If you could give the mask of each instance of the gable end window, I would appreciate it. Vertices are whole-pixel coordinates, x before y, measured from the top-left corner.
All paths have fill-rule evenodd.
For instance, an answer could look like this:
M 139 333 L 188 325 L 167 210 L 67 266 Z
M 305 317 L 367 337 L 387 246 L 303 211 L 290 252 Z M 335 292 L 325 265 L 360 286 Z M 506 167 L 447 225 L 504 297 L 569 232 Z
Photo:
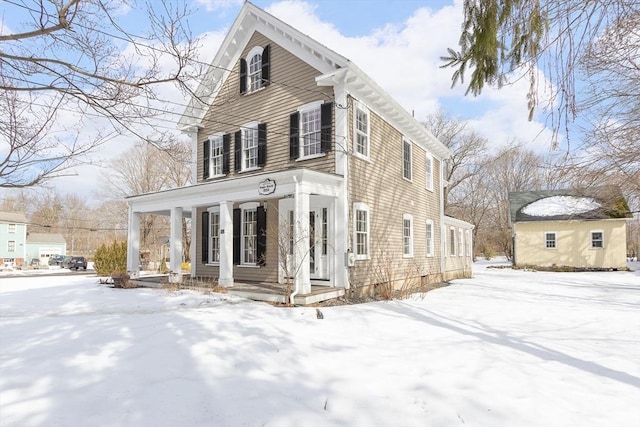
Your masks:
M 330 151 L 332 147 L 332 125 L 333 103 L 323 103 L 322 100 L 301 106 L 296 113 L 291 114 L 290 119 L 290 160 L 303 160 L 311 158 L 319 157 Z
M 590 235 L 591 237 L 591 248 L 594 249 L 603 249 L 604 247 L 604 232 L 600 230 L 596 231 L 591 231 Z
M 554 249 L 557 247 L 557 243 L 556 234 L 555 232 L 546 232 L 545 235 L 545 248 L 550 249 Z
M 403 177 L 408 180 L 412 180 L 412 149 L 411 142 L 406 139 L 403 139 Z
M 268 45 L 263 48 L 259 46 L 252 48 L 246 57 L 240 59 L 240 94 L 254 92 L 266 86 L 270 83 L 270 46 Z
M 353 148 L 355 156 L 365 159 L 369 159 L 370 153 L 370 115 L 368 109 L 359 103 L 356 103 L 354 111 L 354 148 Z

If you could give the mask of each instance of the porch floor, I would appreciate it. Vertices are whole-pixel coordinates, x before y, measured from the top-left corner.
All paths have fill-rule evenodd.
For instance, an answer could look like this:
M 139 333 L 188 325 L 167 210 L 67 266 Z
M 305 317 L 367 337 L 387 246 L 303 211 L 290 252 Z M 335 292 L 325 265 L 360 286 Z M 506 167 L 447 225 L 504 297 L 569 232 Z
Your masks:
M 284 286 L 277 283 L 256 283 L 234 282 L 234 286 L 225 288 L 228 294 L 242 297 L 256 301 L 263 301 L 273 303 L 285 303 L 285 293 Z M 340 288 L 312 285 L 310 294 L 299 294 L 294 297 L 294 304 L 305 306 L 341 297 L 345 294 L 345 288 Z M 168 283 L 168 275 L 151 275 L 147 276 L 142 276 L 137 279 L 131 279 L 135 284 L 142 287 L 160 287 L 164 284 Z M 185 289 L 204 290 L 212 288 L 212 283 L 203 283 L 200 287 L 198 283 L 187 276 L 179 286 Z

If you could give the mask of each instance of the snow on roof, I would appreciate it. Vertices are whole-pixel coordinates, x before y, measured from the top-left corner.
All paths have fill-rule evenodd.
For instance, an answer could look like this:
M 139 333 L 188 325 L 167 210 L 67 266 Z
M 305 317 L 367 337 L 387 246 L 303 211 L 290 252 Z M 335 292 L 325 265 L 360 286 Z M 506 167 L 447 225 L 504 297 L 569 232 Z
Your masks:
M 588 197 L 564 196 L 553 196 L 538 200 L 526 206 L 522 210 L 523 213 L 531 216 L 540 216 L 575 215 L 591 211 L 602 206 L 594 198 Z

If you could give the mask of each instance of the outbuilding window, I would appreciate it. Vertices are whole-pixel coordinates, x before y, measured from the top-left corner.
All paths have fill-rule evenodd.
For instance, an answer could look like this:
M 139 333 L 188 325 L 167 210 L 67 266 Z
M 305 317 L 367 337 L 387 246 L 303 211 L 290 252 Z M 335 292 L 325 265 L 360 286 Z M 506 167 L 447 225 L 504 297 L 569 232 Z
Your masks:
M 555 232 L 546 232 L 545 235 L 545 247 L 549 249 L 554 249 L 557 247 L 557 243 L 556 234 Z
M 591 248 L 594 249 L 600 249 L 604 248 L 604 235 L 603 231 L 599 230 L 597 231 L 591 231 Z

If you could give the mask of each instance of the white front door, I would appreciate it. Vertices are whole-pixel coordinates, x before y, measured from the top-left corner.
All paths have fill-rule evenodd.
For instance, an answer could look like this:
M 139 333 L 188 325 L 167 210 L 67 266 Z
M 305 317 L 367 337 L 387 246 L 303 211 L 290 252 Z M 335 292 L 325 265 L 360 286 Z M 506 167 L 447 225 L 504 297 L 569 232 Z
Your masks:
M 328 255 L 328 209 L 324 207 L 312 209 L 309 216 L 310 246 L 309 252 L 310 272 L 310 278 L 318 280 L 329 280 Z

